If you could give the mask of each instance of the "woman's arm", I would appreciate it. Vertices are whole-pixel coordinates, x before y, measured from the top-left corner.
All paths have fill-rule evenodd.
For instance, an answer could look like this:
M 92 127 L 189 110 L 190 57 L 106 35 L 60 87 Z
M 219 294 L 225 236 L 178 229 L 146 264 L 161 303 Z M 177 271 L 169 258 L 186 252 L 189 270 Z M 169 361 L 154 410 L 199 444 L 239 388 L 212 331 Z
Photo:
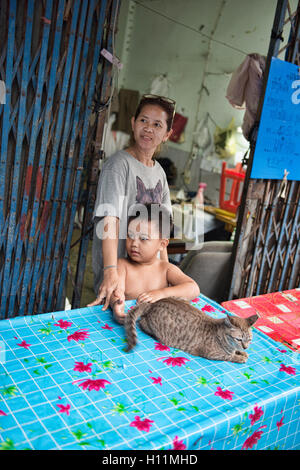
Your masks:
M 124 310 L 125 304 L 125 293 L 126 271 L 126 263 L 125 259 L 118 259 L 118 269 L 117 267 L 118 274 L 118 287 L 114 291 L 111 296 L 110 301 L 110 305 L 113 311 L 114 317 L 118 323 L 123 324 L 125 316 Z
M 94 302 L 87 305 L 92 306 L 101 304 L 106 299 L 102 310 L 106 310 L 108 308 L 111 296 L 114 290 L 117 288 L 118 284 L 117 260 L 119 233 L 119 220 L 117 217 L 105 216 L 103 224 L 103 230 L 107 235 L 105 238 L 103 233 L 102 245 L 103 259 L 103 266 L 104 270 L 103 275 L 103 280 L 99 288 L 98 296 Z
M 160 259 L 163 261 L 169 262 L 168 261 L 168 254 L 167 247 L 165 247 L 161 253 L 160 255 Z

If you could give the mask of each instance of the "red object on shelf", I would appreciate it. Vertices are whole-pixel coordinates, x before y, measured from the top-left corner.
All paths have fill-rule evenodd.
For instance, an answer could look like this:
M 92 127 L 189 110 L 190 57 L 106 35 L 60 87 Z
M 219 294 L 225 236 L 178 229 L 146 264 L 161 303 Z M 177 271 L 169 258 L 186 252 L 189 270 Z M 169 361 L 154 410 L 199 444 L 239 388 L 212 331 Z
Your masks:
M 226 163 L 224 160 L 222 163 L 222 169 L 220 185 L 219 202 L 219 207 L 224 210 L 236 214 L 236 213 L 241 201 L 240 190 L 241 184 L 243 184 L 245 177 L 245 172 L 242 168 L 242 164 L 238 163 L 235 168 L 232 169 L 226 168 Z M 229 199 L 225 200 L 226 184 L 230 180 L 232 182 Z
M 184 130 L 188 120 L 188 118 L 178 113 L 175 113 L 173 122 L 172 127 L 173 132 L 172 133 L 169 139 L 174 142 L 178 142 L 180 138 L 180 137 Z
M 290 290 L 251 297 L 223 302 L 222 306 L 231 312 L 241 317 L 247 317 L 257 313 L 260 317 L 254 326 L 256 328 L 276 341 L 283 343 L 294 350 L 300 351 L 300 288 Z

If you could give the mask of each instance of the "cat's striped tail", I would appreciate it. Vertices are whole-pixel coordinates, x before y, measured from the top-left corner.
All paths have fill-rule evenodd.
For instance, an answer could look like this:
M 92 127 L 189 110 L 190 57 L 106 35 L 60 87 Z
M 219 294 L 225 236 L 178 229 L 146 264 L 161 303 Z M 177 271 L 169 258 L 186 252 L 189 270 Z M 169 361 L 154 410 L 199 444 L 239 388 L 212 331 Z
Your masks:
M 144 303 L 140 304 L 128 311 L 126 315 L 124 324 L 127 338 L 127 347 L 125 348 L 125 352 L 129 352 L 137 343 L 137 339 L 136 322 L 138 319 L 150 305 L 149 303 Z

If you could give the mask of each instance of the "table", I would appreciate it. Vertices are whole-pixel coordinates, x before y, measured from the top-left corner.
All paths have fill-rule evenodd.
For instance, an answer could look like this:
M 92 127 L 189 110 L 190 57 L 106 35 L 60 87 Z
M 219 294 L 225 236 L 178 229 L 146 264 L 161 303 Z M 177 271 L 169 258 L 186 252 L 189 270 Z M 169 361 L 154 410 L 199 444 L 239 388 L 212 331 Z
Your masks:
M 299 354 L 275 342 L 256 329 L 253 333 L 253 341 L 249 349 L 249 361 L 245 364 L 236 364 L 195 357 L 181 351 L 162 345 L 138 329 L 139 344 L 131 353 L 124 353 L 125 340 L 123 327 L 113 321 L 110 310 L 103 312 L 100 306 L 32 316 L 19 317 L 0 321 L 0 345 L 5 347 L 0 366 L 0 449 L 58 449 L 69 450 L 90 449 L 94 450 L 159 449 L 167 450 L 204 449 L 300 449 L 300 373 Z M 226 313 L 223 307 L 202 295 L 192 301 L 193 305 L 214 317 L 222 317 Z M 133 308 L 135 301 L 126 303 L 126 310 Z
M 236 227 L 237 219 L 235 214 L 229 212 L 213 206 L 205 206 L 204 209 L 207 212 L 215 216 L 216 219 L 225 223 L 225 230 L 231 233 L 233 232 Z

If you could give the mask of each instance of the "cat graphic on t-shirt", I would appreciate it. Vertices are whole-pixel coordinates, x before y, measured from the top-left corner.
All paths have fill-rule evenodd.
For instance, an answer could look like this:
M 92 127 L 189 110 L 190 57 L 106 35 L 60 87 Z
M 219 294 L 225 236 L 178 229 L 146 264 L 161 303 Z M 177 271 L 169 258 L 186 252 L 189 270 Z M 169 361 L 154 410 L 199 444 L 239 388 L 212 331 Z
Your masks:
M 154 203 L 161 204 L 162 202 L 162 189 L 163 189 L 161 180 L 159 179 L 157 184 L 156 184 L 155 188 L 146 188 L 142 180 L 137 175 L 136 177 L 137 191 L 136 198 L 136 202 L 138 203 L 145 204 Z

